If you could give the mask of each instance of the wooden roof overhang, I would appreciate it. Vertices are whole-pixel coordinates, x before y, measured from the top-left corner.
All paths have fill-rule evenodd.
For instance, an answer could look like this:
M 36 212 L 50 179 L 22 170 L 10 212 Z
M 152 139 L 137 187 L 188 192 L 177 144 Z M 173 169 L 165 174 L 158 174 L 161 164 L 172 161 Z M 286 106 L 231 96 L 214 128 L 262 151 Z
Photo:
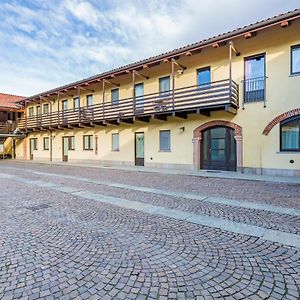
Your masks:
M 98 83 L 105 80 L 111 83 L 110 80 L 114 79 L 118 76 L 128 75 L 134 71 L 140 71 L 158 65 L 162 62 L 170 62 L 179 59 L 180 56 L 190 56 L 201 51 L 202 49 L 207 47 L 218 48 L 223 45 L 225 45 L 232 40 L 241 37 L 248 39 L 257 35 L 257 32 L 274 26 L 280 26 L 283 28 L 290 26 L 291 22 L 296 19 L 300 18 L 300 9 L 296 9 L 296 10 L 283 14 L 240 28 L 234 30 L 208 39 L 203 40 L 197 43 L 192 44 L 143 60 L 109 71 L 81 80 L 29 97 L 16 102 L 22 104 L 32 102 L 40 103 L 39 102 L 42 96 L 45 100 L 59 94 L 68 94 L 71 90 L 78 89 L 83 89 L 92 84 Z M 112 83 L 116 85 L 118 83 Z

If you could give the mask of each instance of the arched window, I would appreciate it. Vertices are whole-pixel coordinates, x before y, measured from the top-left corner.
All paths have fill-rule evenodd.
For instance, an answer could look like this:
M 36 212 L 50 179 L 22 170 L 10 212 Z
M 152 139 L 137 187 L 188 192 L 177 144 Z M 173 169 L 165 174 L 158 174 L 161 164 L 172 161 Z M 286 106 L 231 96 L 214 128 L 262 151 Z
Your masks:
M 280 123 L 280 150 L 283 151 L 300 151 L 300 116 L 295 116 L 297 117 L 290 118 L 285 120 Z

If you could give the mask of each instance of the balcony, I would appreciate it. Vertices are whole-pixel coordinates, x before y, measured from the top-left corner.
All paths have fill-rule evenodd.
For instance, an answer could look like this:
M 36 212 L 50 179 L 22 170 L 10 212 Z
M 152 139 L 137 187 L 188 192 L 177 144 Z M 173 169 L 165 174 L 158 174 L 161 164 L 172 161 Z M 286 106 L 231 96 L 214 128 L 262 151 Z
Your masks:
M 133 97 L 124 99 L 120 99 L 118 103 L 105 102 L 91 106 L 72 109 L 24 118 L 19 122 L 18 127 L 21 131 L 40 130 L 47 130 L 89 126 L 113 124 L 117 125 L 122 122 L 127 123 L 132 123 L 137 120 L 148 122 L 151 118 L 156 119 L 166 120 L 168 116 L 176 116 L 186 118 L 189 113 L 202 113 L 207 115 L 214 110 L 224 110 L 235 114 L 238 107 L 238 85 L 233 81 L 227 79 L 203 85 L 190 86 L 182 88 L 179 88 L 161 93 L 154 93 L 145 95 L 141 97 Z
M 0 134 L 9 134 L 13 133 L 16 128 L 16 123 L 12 121 L 6 121 L 4 122 L 0 122 Z

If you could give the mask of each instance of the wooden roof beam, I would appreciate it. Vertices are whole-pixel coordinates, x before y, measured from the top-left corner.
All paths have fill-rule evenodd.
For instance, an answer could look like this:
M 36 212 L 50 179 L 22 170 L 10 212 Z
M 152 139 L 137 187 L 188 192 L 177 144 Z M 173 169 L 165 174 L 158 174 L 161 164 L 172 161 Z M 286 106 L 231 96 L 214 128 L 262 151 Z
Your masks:
M 257 32 L 253 31 L 255 32 L 247 32 L 244 34 L 244 38 L 247 39 L 249 39 L 256 36 L 257 34 Z
M 290 21 L 284 20 L 286 21 L 281 22 L 281 24 L 280 24 L 282 28 L 285 28 L 290 26 Z

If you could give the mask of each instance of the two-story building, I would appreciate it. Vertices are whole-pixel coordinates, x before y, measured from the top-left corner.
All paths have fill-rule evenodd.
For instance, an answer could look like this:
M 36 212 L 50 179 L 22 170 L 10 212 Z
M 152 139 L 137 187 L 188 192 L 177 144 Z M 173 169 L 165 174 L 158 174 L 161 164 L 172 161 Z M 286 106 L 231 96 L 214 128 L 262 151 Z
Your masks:
M 240 171 L 260 174 L 295 175 L 300 176 L 300 9 L 283 14 L 153 57 L 29 97 L 21 101 L 25 108 L 25 115 L 18 127 L 29 135 L 17 144 L 17 158 L 50 161 L 82 161 L 100 164 L 136 165 L 154 167 Z
M 21 119 L 22 114 L 23 110 L 21 106 L 16 103 L 16 101 L 20 101 L 25 97 L 21 96 L 13 95 L 10 94 L 0 93 L 0 157 L 6 156 L 11 157 L 15 157 L 15 140 L 24 136 L 21 134 L 19 134 L 15 131 L 17 126 L 18 120 Z

